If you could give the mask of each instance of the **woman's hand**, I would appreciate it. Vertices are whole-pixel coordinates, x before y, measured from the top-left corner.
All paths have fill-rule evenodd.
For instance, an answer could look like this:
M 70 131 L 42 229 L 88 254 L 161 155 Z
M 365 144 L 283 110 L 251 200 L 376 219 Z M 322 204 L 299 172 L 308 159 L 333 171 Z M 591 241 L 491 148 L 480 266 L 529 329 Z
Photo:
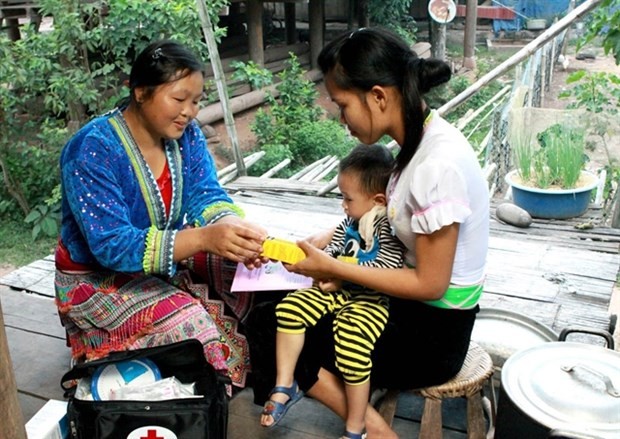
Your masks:
M 199 247 L 197 250 L 216 254 L 235 262 L 242 262 L 249 268 L 259 267 L 262 261 L 260 254 L 263 250 L 262 245 L 267 236 L 266 232 L 262 227 L 233 216 L 226 216 L 212 224 L 195 229 L 199 234 L 190 238 Z

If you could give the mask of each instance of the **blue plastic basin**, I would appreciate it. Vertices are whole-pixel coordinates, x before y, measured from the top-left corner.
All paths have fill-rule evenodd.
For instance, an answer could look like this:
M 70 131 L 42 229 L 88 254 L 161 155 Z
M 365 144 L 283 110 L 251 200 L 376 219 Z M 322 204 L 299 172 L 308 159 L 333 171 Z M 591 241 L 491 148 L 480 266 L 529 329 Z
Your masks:
M 525 186 L 513 181 L 512 176 L 518 172 L 514 170 L 506 175 L 505 180 L 512 188 L 512 199 L 515 204 L 528 212 L 532 217 L 548 219 L 564 219 L 577 217 L 583 214 L 587 211 L 591 198 L 591 193 L 598 183 L 598 178 L 590 172 L 584 171 L 588 176 L 588 184 L 582 187 L 573 189 L 542 189 Z

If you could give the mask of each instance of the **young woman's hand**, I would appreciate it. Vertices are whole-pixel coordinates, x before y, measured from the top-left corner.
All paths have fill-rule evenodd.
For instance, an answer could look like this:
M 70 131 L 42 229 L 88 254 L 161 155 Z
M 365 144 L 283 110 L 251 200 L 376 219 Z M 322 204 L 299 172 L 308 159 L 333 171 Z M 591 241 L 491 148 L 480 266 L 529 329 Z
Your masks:
M 333 276 L 329 268 L 335 263 L 340 263 L 326 253 L 321 249 L 313 245 L 306 240 L 296 242 L 306 255 L 306 258 L 293 265 L 285 264 L 285 268 L 289 271 L 311 277 L 319 282 L 324 282 L 333 281 Z

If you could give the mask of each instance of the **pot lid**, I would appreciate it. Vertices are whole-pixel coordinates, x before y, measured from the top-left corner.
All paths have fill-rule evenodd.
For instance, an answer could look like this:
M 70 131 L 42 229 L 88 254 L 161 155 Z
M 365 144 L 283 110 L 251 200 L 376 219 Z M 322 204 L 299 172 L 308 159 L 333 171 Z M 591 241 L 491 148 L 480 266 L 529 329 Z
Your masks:
M 620 427 L 620 352 L 598 346 L 568 342 L 551 342 L 518 352 L 509 358 L 502 369 L 501 384 L 506 394 L 517 407 L 534 420 L 551 429 L 569 427 L 573 430 L 598 434 L 607 437 L 617 437 Z
M 492 358 L 494 366 L 501 367 L 508 358 L 518 351 L 541 344 L 558 340 L 558 335 L 550 328 L 525 315 L 512 311 L 494 308 L 481 308 L 477 315 L 471 337 L 474 341 L 486 350 Z

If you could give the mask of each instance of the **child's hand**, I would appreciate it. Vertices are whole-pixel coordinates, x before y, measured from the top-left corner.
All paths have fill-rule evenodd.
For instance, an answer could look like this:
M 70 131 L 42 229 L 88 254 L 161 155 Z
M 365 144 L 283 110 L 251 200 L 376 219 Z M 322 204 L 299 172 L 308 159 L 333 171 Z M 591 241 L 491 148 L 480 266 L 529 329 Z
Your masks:
M 263 265 L 268 263 L 271 260 L 269 258 L 263 257 L 259 255 L 255 258 L 247 259 L 243 262 L 245 266 L 248 270 L 251 270 L 259 268 Z
M 330 242 L 333 236 L 334 228 L 329 230 L 325 230 L 314 234 L 307 237 L 305 241 L 309 242 L 312 245 L 320 249 L 324 249 Z
M 338 291 L 342 289 L 342 281 L 341 281 L 338 279 L 319 281 L 318 280 L 317 285 L 323 292 L 333 292 Z

